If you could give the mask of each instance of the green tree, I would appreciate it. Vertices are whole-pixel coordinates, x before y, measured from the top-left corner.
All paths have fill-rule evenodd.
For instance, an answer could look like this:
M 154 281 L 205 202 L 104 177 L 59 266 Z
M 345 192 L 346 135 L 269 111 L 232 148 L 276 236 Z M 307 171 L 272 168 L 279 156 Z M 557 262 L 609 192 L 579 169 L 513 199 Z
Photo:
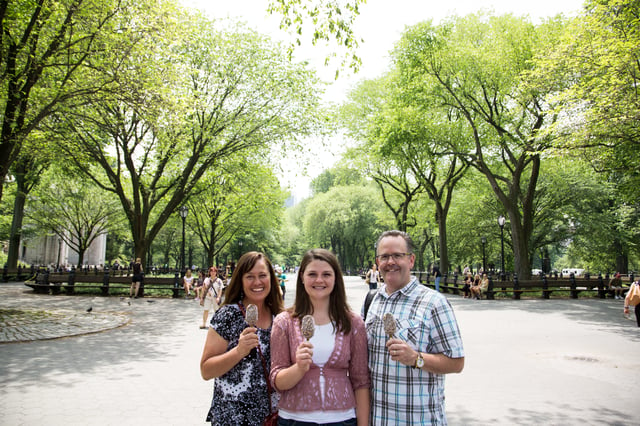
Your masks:
M 11 228 L 10 226 L 9 246 L 7 256 L 7 267 L 12 268 L 17 267 L 19 253 L 19 249 L 22 238 L 25 207 L 29 194 L 35 186 L 39 183 L 41 175 L 49 165 L 49 160 L 42 157 L 42 153 L 32 147 L 31 149 L 23 149 L 11 165 L 11 173 L 15 179 L 16 189 L 13 206 Z M 36 132 L 30 134 L 33 139 Z
M 308 198 L 299 203 L 286 209 L 283 220 L 277 235 L 280 243 L 280 249 L 278 254 L 273 260 L 282 264 L 289 265 L 299 265 L 301 259 L 304 252 L 310 248 L 313 244 L 307 243 L 303 233 L 303 219 L 306 204 L 311 200 Z
M 268 10 L 271 14 L 278 14 L 282 16 L 280 27 L 287 30 L 295 39 L 288 47 L 289 57 L 291 57 L 295 48 L 302 45 L 303 39 L 308 37 L 302 33 L 308 30 L 312 33 L 310 37 L 313 46 L 322 41 L 328 45 L 335 42 L 330 54 L 325 58 L 325 65 L 340 52 L 343 56 L 339 67 L 336 71 L 336 78 L 339 73 L 339 69 L 347 65 L 357 72 L 362 62 L 357 55 L 357 49 L 360 43 L 353 29 L 355 21 L 360 12 L 358 7 L 367 0 L 340 0 L 336 1 L 318 0 L 311 1 L 297 0 L 270 0 Z
M 638 93 L 640 81 L 640 4 L 637 0 L 587 0 L 585 4 L 584 13 L 571 21 L 559 41 L 550 49 L 539 54 L 536 59 L 536 68 L 530 74 L 532 87 L 552 93 L 548 98 L 553 108 L 550 113 L 563 117 L 548 132 L 558 136 L 556 145 L 563 151 L 571 155 L 578 153 L 590 160 L 596 170 L 612 174 L 612 178 L 618 182 L 620 190 L 619 195 L 629 202 L 636 202 L 640 197 L 640 97 Z
M 123 219 L 121 210 L 118 201 L 96 186 L 60 173 L 51 171 L 45 175 L 42 183 L 37 189 L 27 211 L 28 217 L 34 222 L 46 233 L 56 235 L 78 254 L 78 268 L 83 266 L 85 252 L 97 237 L 116 228 Z
M 417 224 L 414 218 L 409 218 L 411 204 L 424 189 L 411 173 L 409 162 L 401 155 L 393 155 L 394 151 L 390 144 L 386 144 L 385 133 L 388 125 L 387 116 L 390 93 L 386 78 L 365 81 L 349 93 L 349 101 L 341 106 L 340 119 L 351 137 L 359 142 L 358 146 L 348 151 L 347 155 L 358 169 L 362 170 L 365 175 L 373 179 L 379 187 L 383 201 L 395 218 L 394 228 L 404 231 Z
M 600 173 L 595 172 L 584 165 L 578 167 L 574 166 L 573 170 L 564 170 L 563 183 L 557 182 L 556 184 L 563 187 L 566 199 L 562 209 L 556 210 L 556 215 L 562 214 L 568 230 L 567 240 L 567 257 L 575 262 L 566 266 L 580 266 L 587 267 L 594 272 L 611 273 L 615 271 L 624 273 L 628 272 L 628 262 L 630 258 L 637 258 L 640 253 L 637 242 L 640 235 L 640 214 L 636 205 L 619 202 L 623 198 L 618 189 L 619 183 Z
M 380 187 L 386 204 L 396 217 L 397 228 L 406 232 L 408 226 L 415 226 L 418 222 L 409 223 L 408 212 L 412 202 L 420 193 L 426 193 L 433 202 L 436 222 L 439 228 L 439 256 L 441 269 L 446 272 L 449 265 L 447 249 L 447 216 L 455 186 L 469 167 L 467 163 L 459 159 L 455 153 L 451 153 L 453 146 L 458 150 L 466 145 L 470 135 L 465 128 L 437 109 L 421 104 L 418 108 L 411 104 L 412 99 L 406 100 L 395 74 L 391 73 L 386 80 L 381 78 L 377 83 L 385 85 L 383 90 L 373 87 L 372 83 L 366 83 L 360 88 L 364 93 L 355 94 L 354 98 L 364 105 L 352 105 L 344 109 L 356 113 L 345 121 L 351 124 L 353 134 L 364 142 L 359 149 L 370 154 L 364 161 L 370 170 L 370 174 Z M 386 189 L 391 189 L 393 193 L 401 195 L 399 205 L 393 206 L 386 194 Z M 379 105 L 378 111 L 373 111 L 372 105 Z M 359 120 L 367 120 L 367 123 L 355 123 Z
M 180 264 L 181 238 L 181 218 L 177 211 L 167 221 L 154 240 L 150 250 L 153 250 L 153 255 L 155 260 L 154 264 L 166 265 L 172 268 L 179 268 Z M 160 261 L 157 259 L 158 252 Z M 189 232 L 188 227 L 185 232 Z M 148 267 L 153 265 L 147 265 Z
M 310 182 L 310 188 L 313 195 L 323 193 L 328 191 L 335 186 L 342 186 L 365 183 L 360 171 L 343 165 L 338 165 L 324 171 Z
M 205 251 L 208 265 L 215 265 L 214 260 L 228 245 L 238 237 L 267 230 L 271 232 L 278 227 L 283 212 L 286 195 L 280 188 L 280 184 L 269 168 L 254 161 L 248 162 L 246 158 L 240 159 L 230 159 L 209 170 L 199 183 L 195 195 L 189 198 L 190 214 L 187 220 Z
M 263 153 L 272 144 L 283 144 L 312 130 L 317 100 L 314 74 L 303 65 L 291 64 L 278 47 L 252 31 L 219 32 L 211 22 L 200 16 L 183 14 L 166 23 L 162 14 L 154 17 L 165 24 L 151 37 L 147 37 L 127 59 L 130 72 L 119 74 L 120 97 L 93 97 L 89 106 L 56 116 L 56 128 L 64 138 L 59 147 L 69 155 L 75 166 L 103 188 L 118 197 L 127 216 L 135 247 L 135 256 L 145 259 L 146 250 L 167 220 L 192 192 L 204 174 L 231 155 Z M 94 162 L 102 172 L 97 174 L 88 166 Z
M 42 121 L 61 108 L 82 104 L 85 96 L 107 88 L 110 83 L 110 79 L 100 81 L 84 78 L 85 74 L 101 66 L 97 60 L 107 44 L 112 55 L 124 54 L 130 45 L 121 37 L 123 32 L 114 29 L 114 17 L 120 13 L 131 13 L 134 6 L 142 3 L 123 0 L 4 0 L 0 3 L 0 21 L 2 29 L 0 37 L 0 118 L 1 123 L 0 146 L 0 179 L 4 180 L 12 164 L 19 156 L 23 143 Z M 0 185 L 0 200 L 3 193 L 3 185 Z
M 307 205 L 303 228 L 306 237 L 312 246 L 331 249 L 338 257 L 344 270 L 356 270 L 365 265 L 373 252 L 373 245 L 382 229 L 379 218 L 381 214 L 376 202 L 379 198 L 374 188 L 357 185 L 339 186 L 331 188 L 328 192 L 320 194 L 312 198 Z
M 541 155 L 550 145 L 550 138 L 538 135 L 545 122 L 544 93 L 524 89 L 522 83 L 523 73 L 531 68 L 533 55 L 546 50 L 562 28 L 562 20 L 552 20 L 536 27 L 526 20 L 508 15 L 497 17 L 478 14 L 461 18 L 453 17 L 437 27 L 428 22 L 409 28 L 404 34 L 393 54 L 401 79 L 401 86 L 416 107 L 423 105 L 428 109 L 438 106 L 454 120 L 463 120 L 472 136 L 470 148 L 452 146 L 451 151 L 485 176 L 508 216 L 514 254 L 514 270 L 521 278 L 530 276 L 529 250 L 531 234 L 534 227 L 533 202 L 540 171 Z

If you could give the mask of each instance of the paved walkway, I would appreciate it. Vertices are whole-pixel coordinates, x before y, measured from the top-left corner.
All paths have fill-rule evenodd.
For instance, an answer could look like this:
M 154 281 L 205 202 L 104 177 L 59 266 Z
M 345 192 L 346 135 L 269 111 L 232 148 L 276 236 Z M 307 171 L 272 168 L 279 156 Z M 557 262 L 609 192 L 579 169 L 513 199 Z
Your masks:
M 200 379 L 199 362 L 206 332 L 198 329 L 202 311 L 195 301 L 186 299 L 148 298 L 134 300 L 96 296 L 37 295 L 21 284 L 0 284 L 0 340 L 14 343 L 0 343 L 0 425 L 202 425 L 210 402 L 212 384 Z M 622 316 L 622 301 L 590 299 L 568 300 L 474 301 L 451 296 L 463 336 L 466 353 L 466 366 L 462 374 L 448 376 L 446 388 L 448 417 L 450 425 L 637 425 L 637 399 L 640 394 L 640 328 Z M 368 288 L 358 277 L 347 279 L 348 298 L 357 311 Z M 290 277 L 286 305 L 292 303 L 295 278 Z

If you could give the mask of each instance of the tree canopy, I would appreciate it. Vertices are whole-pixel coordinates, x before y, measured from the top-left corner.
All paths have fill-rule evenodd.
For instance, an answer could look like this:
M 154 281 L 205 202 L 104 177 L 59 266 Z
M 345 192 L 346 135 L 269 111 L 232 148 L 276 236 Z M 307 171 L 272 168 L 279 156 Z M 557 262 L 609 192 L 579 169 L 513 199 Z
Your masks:
M 81 197 L 117 203 L 130 235 L 114 229 L 107 242 L 109 258 L 161 258 L 164 263 L 178 265 L 180 253 L 175 244 L 181 222 L 176 211 L 186 203 L 191 209 L 186 223 L 190 254 L 206 263 L 238 257 L 243 250 L 261 249 L 280 262 L 292 264 L 311 246 L 334 249 L 344 268 L 353 271 L 372 262 L 375 239 L 383 229 L 396 228 L 409 230 L 417 244 L 418 268 L 440 261 L 443 270 L 479 263 L 500 264 L 500 233 L 496 216 L 507 215 L 505 269 L 526 278 L 532 267 L 552 257 L 555 267 L 580 266 L 600 271 L 638 269 L 638 201 L 638 1 L 588 0 L 581 15 L 571 19 L 558 16 L 534 24 L 526 17 L 480 13 L 448 18 L 438 23 L 427 21 L 407 28 L 393 50 L 388 73 L 358 85 L 339 115 L 350 139 L 357 143 L 337 166 L 320 174 L 312 183 L 312 197 L 282 214 L 284 197 L 273 171 L 279 166 L 273 157 L 305 146 L 307 136 L 335 129 L 335 116 L 322 116 L 318 80 L 307 64 L 293 62 L 292 49 L 304 48 L 303 40 L 333 42 L 341 47 L 333 52 L 357 69 L 357 37 L 352 29 L 362 1 L 270 1 L 270 12 L 282 15 L 282 27 L 294 33 L 294 45 L 280 46 L 239 24 L 209 20 L 198 13 L 186 11 L 172 1 L 29 0 L 0 2 L 2 24 L 0 165 L 7 189 L 0 232 L 10 238 L 9 260 L 18 258 L 20 239 L 31 231 L 31 218 L 22 226 L 22 211 L 36 213 L 53 180 L 40 181 L 49 165 L 63 176 L 56 188 L 82 177 L 88 181 Z M 67 205 L 79 197 L 68 195 Z
M 157 32 L 140 43 L 124 61 L 130 65 L 118 77 L 119 91 L 113 95 L 100 93 L 82 107 L 56 114 L 49 128 L 59 134 L 59 148 L 67 154 L 77 169 L 120 200 L 128 220 L 135 246 L 135 256 L 145 259 L 146 250 L 170 216 L 192 192 L 207 171 L 221 164 L 225 158 L 243 153 L 267 152 L 271 144 L 290 141 L 311 131 L 316 115 L 317 98 L 313 73 L 304 66 L 290 62 L 282 51 L 263 37 L 249 30 L 220 31 L 203 16 L 174 13 L 175 19 L 155 28 Z

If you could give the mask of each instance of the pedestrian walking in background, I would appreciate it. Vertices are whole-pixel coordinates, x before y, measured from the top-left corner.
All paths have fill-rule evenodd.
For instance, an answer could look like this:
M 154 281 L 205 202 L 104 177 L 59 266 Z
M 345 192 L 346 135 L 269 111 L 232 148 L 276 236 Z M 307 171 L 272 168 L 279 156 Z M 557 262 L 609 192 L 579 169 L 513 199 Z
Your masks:
M 204 282 L 206 278 L 205 271 L 199 269 L 198 273 L 198 277 L 194 282 L 194 288 L 195 298 L 196 300 L 200 300 L 202 291 L 203 291 L 204 287 Z
M 136 259 L 132 266 L 133 275 L 132 276 L 132 283 L 130 289 L 130 297 L 138 298 L 138 296 L 140 285 L 143 279 L 143 269 L 140 258 L 136 258 Z
M 440 293 L 440 283 L 442 275 L 442 274 L 437 265 L 434 265 L 432 269 L 432 273 L 434 277 L 435 283 L 435 290 Z
M 282 311 L 282 300 L 275 271 L 270 261 L 262 252 L 247 252 L 241 257 L 233 274 L 222 306 L 217 311 L 212 318 L 200 364 L 202 378 L 206 380 L 215 378 L 212 403 L 206 419 L 213 425 L 262 425 L 264 420 L 277 405 L 278 393 L 272 392 L 268 383 L 269 367 L 271 363 L 270 337 L 273 318 Z M 256 326 L 249 326 L 245 320 L 246 307 L 251 304 L 256 305 L 258 310 L 258 316 Z
M 200 304 L 203 308 L 203 313 L 201 329 L 206 329 L 209 313 L 211 311 L 216 312 L 221 302 L 223 283 L 217 276 L 217 268 L 213 266 L 209 268 L 209 276 L 204 281 L 203 288 L 201 291 L 200 300 Z
M 373 298 L 365 321 L 368 338 L 369 364 L 372 384 L 371 399 L 372 406 L 370 424 L 378 426 L 407 424 L 422 425 L 431 424 L 446 425 L 444 384 L 445 374 L 461 372 L 464 366 L 464 352 L 461 336 L 453 310 L 447 299 L 442 294 L 420 284 L 415 276 L 410 275 L 415 262 L 414 246 L 410 236 L 402 231 L 385 231 L 378 240 L 376 258 L 384 283 Z
M 624 313 L 629 315 L 630 306 L 634 306 L 635 315 L 638 327 L 640 327 L 640 284 L 637 279 L 634 283 L 632 283 L 626 295 L 624 305 Z
M 365 276 L 365 280 L 368 284 L 370 290 L 374 290 L 378 288 L 378 284 L 380 280 L 380 277 L 379 272 L 377 269 L 377 265 L 373 264 L 367 272 Z
M 282 267 L 279 267 L 276 271 L 278 278 L 282 297 L 284 301 L 284 299 L 286 291 L 286 287 L 287 277 Z
M 367 362 L 367 339 L 363 321 L 360 316 L 352 312 L 347 302 L 344 281 L 338 260 L 332 253 L 324 249 L 314 249 L 307 252 L 302 259 L 296 285 L 296 294 L 294 306 L 278 315 L 275 319 L 271 337 L 272 359 L 270 378 L 273 387 L 281 393 L 278 425 L 285 426 L 292 425 L 368 425 L 370 405 L 370 381 Z M 312 316 L 311 330 L 302 327 L 303 318 L 308 315 Z

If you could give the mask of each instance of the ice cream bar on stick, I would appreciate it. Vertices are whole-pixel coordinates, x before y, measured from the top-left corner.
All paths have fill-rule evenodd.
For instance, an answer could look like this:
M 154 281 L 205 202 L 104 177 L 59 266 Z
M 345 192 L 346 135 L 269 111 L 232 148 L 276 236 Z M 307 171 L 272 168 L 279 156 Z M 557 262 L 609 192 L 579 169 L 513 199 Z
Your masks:
M 247 305 L 246 310 L 245 319 L 249 326 L 251 327 L 255 327 L 258 321 L 258 307 L 254 304 L 251 304 Z
M 301 325 L 301 330 L 304 337 L 308 342 L 313 336 L 315 331 L 315 324 L 314 319 L 312 315 L 306 315 L 302 318 Z
M 396 330 L 396 321 L 392 313 L 384 313 L 383 318 L 384 330 L 388 337 L 390 338 L 394 337 Z

